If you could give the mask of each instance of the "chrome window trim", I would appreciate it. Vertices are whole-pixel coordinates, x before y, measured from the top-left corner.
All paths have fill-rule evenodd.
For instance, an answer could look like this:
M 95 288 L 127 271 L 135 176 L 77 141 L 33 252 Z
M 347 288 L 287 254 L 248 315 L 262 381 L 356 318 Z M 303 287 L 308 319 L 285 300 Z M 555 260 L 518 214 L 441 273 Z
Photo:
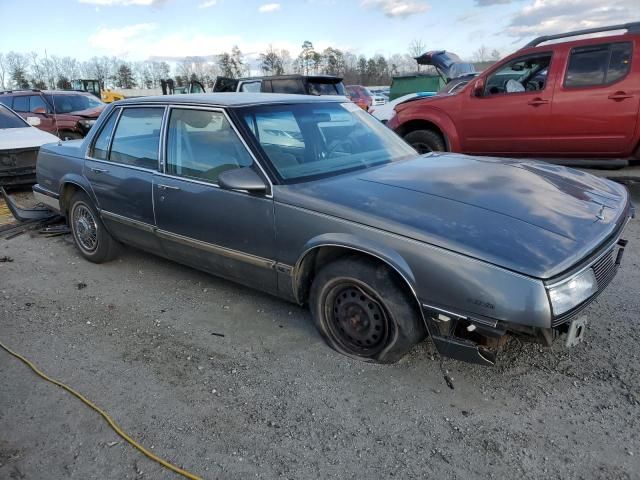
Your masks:
M 97 159 L 93 158 L 86 158 L 86 160 L 89 160 L 107 165 L 118 166 L 132 169 L 140 171 L 152 173 L 153 174 L 158 173 L 157 170 L 125 164 L 104 160 Z
M 266 179 L 268 186 L 268 192 L 263 196 L 266 198 L 273 198 L 273 183 L 265 170 L 249 147 L 245 140 L 229 115 L 225 108 L 214 106 L 209 107 L 205 106 L 181 105 L 168 105 L 169 114 L 167 115 L 165 137 L 168 137 L 168 123 L 170 120 L 170 112 L 174 109 L 201 110 L 205 111 L 218 112 L 222 113 L 249 155 L 262 174 L 263 178 Z M 161 172 L 162 174 L 172 178 L 176 178 L 182 180 L 193 180 L 189 177 L 174 176 L 166 173 L 166 159 L 164 163 L 164 168 Z M 220 188 L 218 183 L 195 180 L 195 182 L 205 185 L 213 186 Z M 168 147 L 168 138 L 165 138 L 165 154 Z M 244 194 L 249 192 L 240 192 Z

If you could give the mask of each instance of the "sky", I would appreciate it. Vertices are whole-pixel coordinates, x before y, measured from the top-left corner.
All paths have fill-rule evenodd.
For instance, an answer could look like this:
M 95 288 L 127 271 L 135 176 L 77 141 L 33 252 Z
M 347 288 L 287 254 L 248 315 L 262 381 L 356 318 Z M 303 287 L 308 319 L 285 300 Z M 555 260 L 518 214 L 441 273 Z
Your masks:
M 420 39 L 427 49 L 446 49 L 468 59 L 482 45 L 505 54 L 511 53 L 536 35 L 640 20 L 640 0 L 297 0 L 55 0 L 29 0 L 27 13 L 25 0 L 0 0 L 0 52 L 14 51 L 74 57 L 81 60 L 103 55 L 114 56 L 131 61 L 144 60 L 154 57 L 176 57 L 216 55 L 238 45 L 244 54 L 256 54 L 264 51 L 271 45 L 277 49 L 286 49 L 296 57 L 304 40 L 310 40 L 318 51 L 331 46 L 363 55 L 406 53 L 412 40 Z

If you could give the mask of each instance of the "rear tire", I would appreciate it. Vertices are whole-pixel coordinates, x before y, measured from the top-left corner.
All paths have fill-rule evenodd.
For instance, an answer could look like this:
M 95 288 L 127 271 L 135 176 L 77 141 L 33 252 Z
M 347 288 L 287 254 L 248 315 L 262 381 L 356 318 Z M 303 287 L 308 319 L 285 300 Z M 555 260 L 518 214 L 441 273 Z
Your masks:
M 446 146 L 443 137 L 437 132 L 433 130 L 414 130 L 404 136 L 405 141 L 412 146 L 421 154 L 432 152 L 442 152 L 446 151 Z
M 111 260 L 116 257 L 119 249 L 119 245 L 107 231 L 104 226 L 95 207 L 87 195 L 83 192 L 76 192 L 72 197 L 69 205 L 68 216 L 68 221 L 76 246 L 84 258 L 94 263 L 103 263 Z
M 380 263 L 356 257 L 347 257 L 328 264 L 319 271 L 312 283 L 309 300 L 311 313 L 316 327 L 329 346 L 343 354 L 366 362 L 391 363 L 398 361 L 426 336 L 426 329 L 412 297 L 405 285 L 400 284 L 393 272 Z

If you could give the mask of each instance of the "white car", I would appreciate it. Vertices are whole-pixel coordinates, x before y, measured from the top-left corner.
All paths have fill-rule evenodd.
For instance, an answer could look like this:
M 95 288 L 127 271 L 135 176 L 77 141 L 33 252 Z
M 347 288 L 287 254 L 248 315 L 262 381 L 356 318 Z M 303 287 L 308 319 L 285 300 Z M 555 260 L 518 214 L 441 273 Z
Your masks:
M 371 114 L 383 123 L 385 123 L 393 116 L 395 107 L 399 104 L 411 99 L 419 96 L 422 97 L 433 96 L 436 92 L 418 92 L 405 95 L 388 102 L 386 104 L 372 108 L 368 111 Z
M 34 127 L 40 123 L 39 117 L 27 117 L 27 122 L 12 110 L 0 103 L 0 186 L 35 183 L 36 162 L 38 151 L 41 145 L 48 143 L 58 142 L 60 138 Z

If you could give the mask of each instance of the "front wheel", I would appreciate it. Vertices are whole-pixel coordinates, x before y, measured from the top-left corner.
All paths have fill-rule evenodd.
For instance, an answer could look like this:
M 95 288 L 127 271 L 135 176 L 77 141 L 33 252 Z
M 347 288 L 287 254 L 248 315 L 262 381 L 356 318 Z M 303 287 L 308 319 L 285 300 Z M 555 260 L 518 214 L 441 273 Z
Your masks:
M 410 132 L 404 136 L 405 141 L 417 150 L 421 154 L 432 152 L 442 152 L 446 151 L 446 146 L 444 140 L 440 134 L 433 130 L 415 130 Z
M 370 362 L 391 363 L 400 359 L 415 345 L 426 337 L 426 329 L 415 305 L 415 301 L 396 277 L 387 267 L 375 262 L 354 257 L 338 260 L 323 267 L 313 281 L 310 294 L 310 307 L 315 325 L 329 346 L 341 353 L 351 357 Z
M 73 236 L 74 242 L 81 254 L 88 260 L 95 263 L 102 263 L 113 259 L 117 255 L 118 247 L 117 243 L 105 228 L 96 210 L 88 196 L 83 192 L 76 192 L 71 199 L 68 214 L 68 222 Z

